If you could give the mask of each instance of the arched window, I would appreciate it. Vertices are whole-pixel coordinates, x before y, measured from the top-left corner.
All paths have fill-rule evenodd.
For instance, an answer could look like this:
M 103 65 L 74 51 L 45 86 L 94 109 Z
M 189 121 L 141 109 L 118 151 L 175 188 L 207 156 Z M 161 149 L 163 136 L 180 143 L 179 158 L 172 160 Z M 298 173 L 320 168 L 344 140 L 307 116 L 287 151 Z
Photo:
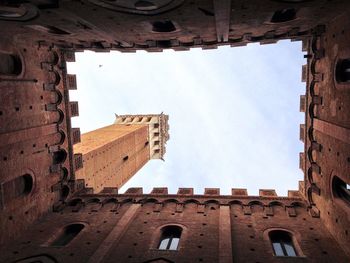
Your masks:
M 272 244 L 275 256 L 296 257 L 297 255 L 293 242 L 292 236 L 289 232 L 281 230 L 274 230 L 269 233 L 270 240 Z
M 4 199 L 4 203 L 8 203 L 12 201 L 14 199 L 25 196 L 31 193 L 34 185 L 33 178 L 30 174 L 25 174 L 23 175 L 15 178 L 9 181 L 8 181 L 1 185 L 1 193 Z
M 348 203 L 349 205 L 350 203 L 350 185 L 348 184 L 347 184 L 338 177 L 336 176 L 334 176 L 332 182 L 332 189 L 334 197 L 339 198 Z
M 73 224 L 66 226 L 60 234 L 51 244 L 51 246 L 64 246 L 71 242 L 81 231 L 84 227 L 84 225 L 79 223 L 74 223 L 76 224 Z
M 178 248 L 179 243 L 182 231 L 182 228 L 178 226 L 167 226 L 162 229 L 162 233 L 158 248 L 158 249 L 163 250 L 177 250 Z
M 61 149 L 53 153 L 53 162 L 54 164 L 58 164 L 62 163 L 66 160 L 67 156 L 67 152 L 65 150 Z

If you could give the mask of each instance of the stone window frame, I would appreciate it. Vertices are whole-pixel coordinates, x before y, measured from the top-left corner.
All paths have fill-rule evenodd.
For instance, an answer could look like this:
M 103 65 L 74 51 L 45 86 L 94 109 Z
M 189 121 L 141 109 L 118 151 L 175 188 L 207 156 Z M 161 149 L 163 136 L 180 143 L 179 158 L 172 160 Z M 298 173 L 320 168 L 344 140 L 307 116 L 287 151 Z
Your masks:
M 157 227 L 153 233 L 151 240 L 149 249 L 161 252 L 168 253 L 175 253 L 184 249 L 184 244 L 186 241 L 188 237 L 188 227 L 182 224 L 175 222 L 168 222 L 170 223 L 163 224 Z M 180 238 L 178 245 L 177 250 L 165 250 L 159 249 L 159 246 L 161 238 L 163 233 L 163 229 L 172 226 L 180 227 L 182 230 Z
M 301 236 L 299 232 L 296 232 L 286 228 L 278 227 L 273 227 L 266 229 L 263 233 L 263 237 L 266 242 L 268 242 L 268 246 L 269 248 L 268 252 L 274 257 L 281 258 L 304 258 L 306 257 L 302 250 L 301 245 L 300 247 L 301 241 Z M 292 239 L 292 241 L 296 254 L 296 256 L 279 256 L 275 255 L 275 253 L 270 237 L 270 233 L 274 231 L 283 231 L 289 233 Z

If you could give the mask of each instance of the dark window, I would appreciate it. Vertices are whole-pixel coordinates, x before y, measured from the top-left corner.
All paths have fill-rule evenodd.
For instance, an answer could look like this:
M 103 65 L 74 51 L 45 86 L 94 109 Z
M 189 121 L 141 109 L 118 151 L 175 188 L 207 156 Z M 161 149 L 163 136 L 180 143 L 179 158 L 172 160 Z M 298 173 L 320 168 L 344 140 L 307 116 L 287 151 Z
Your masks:
M 283 9 L 276 11 L 271 19 L 271 22 L 274 23 L 278 23 L 290 21 L 295 19 L 296 17 L 296 10 L 293 8 L 289 8 L 291 9 Z
M 164 21 L 157 21 L 153 23 L 152 24 L 152 31 L 157 32 L 172 32 L 176 30 L 176 28 L 172 21 L 166 20 Z
M 159 123 L 155 123 L 154 126 L 154 128 L 159 128 Z
M 179 243 L 182 231 L 182 228 L 178 226 L 167 226 L 162 229 L 162 233 L 158 248 L 158 249 L 163 250 L 177 250 L 178 248 Z
M 3 196 L 5 203 L 7 203 L 16 198 L 27 195 L 32 191 L 33 187 L 33 179 L 31 175 L 27 174 L 20 176 L 13 179 L 9 181 L 4 183 L 1 188 L 2 188 Z
M 22 64 L 21 60 L 18 56 L 10 54 L 2 53 L 0 51 L 0 74 L 7 75 L 19 75 L 22 71 Z
M 127 156 L 126 155 L 123 159 L 123 161 L 127 161 L 129 157 Z
M 292 235 L 288 232 L 280 230 L 275 230 L 277 231 L 271 231 L 269 235 L 270 237 L 271 242 L 276 256 L 295 257 L 297 256 L 293 243 L 292 239 Z
M 51 244 L 51 246 L 64 246 L 71 242 L 80 232 L 84 227 L 84 225 L 82 224 L 76 223 L 78 224 L 72 224 L 65 227 L 62 232 Z
M 58 164 L 62 163 L 66 160 L 67 156 L 67 154 L 65 150 L 61 149 L 60 150 L 53 153 L 53 162 L 54 164 Z
M 339 82 L 350 82 L 350 59 L 344 59 L 338 61 L 336 67 L 336 81 Z
M 336 176 L 334 176 L 332 181 L 332 185 L 333 195 L 337 198 L 339 198 L 350 204 L 350 185 L 347 184 L 338 177 Z

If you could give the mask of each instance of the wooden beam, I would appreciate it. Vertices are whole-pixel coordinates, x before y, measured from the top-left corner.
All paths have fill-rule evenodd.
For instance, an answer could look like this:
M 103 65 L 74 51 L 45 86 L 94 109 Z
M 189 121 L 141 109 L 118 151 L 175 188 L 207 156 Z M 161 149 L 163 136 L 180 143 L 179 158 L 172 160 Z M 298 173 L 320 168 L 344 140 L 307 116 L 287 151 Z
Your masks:
M 214 5 L 215 19 L 217 37 L 217 41 L 220 42 L 227 42 L 228 40 L 229 30 L 230 24 L 231 4 L 231 0 L 213 0 Z

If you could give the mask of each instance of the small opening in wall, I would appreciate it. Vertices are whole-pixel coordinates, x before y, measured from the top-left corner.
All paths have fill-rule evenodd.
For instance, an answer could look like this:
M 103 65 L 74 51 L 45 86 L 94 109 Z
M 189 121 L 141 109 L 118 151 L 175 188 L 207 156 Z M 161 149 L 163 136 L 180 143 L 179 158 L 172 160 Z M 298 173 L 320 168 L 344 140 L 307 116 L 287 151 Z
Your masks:
M 123 161 L 127 161 L 129 157 L 127 156 L 126 155 L 123 159 Z
M 173 45 L 171 45 L 171 41 L 169 40 L 158 40 L 157 43 L 157 47 L 164 48 L 169 48 Z
M 339 60 L 336 65 L 336 70 L 335 74 L 336 80 L 338 83 L 341 82 L 345 82 L 349 83 L 350 81 L 350 59 L 342 59 L 344 60 Z
M 31 175 L 29 174 L 25 174 L 23 175 L 15 178 L 9 181 L 4 183 L 2 186 L 3 191 L 3 195 L 7 204 L 9 202 L 16 198 L 30 194 L 33 188 L 33 179 Z
M 167 226 L 162 229 L 162 233 L 158 247 L 159 250 L 177 250 L 179 244 L 182 231 L 182 228 L 178 226 Z
M 273 247 L 274 253 L 276 256 L 295 257 L 297 256 L 296 250 L 295 250 L 291 234 L 285 231 L 281 230 L 274 230 L 269 233 L 269 236 Z
M 350 185 L 341 180 L 339 177 L 335 176 L 334 176 L 332 181 L 332 185 L 333 195 L 337 198 L 341 199 L 349 204 L 350 204 Z
M 0 74 L 7 75 L 19 75 L 22 71 L 22 62 L 18 55 L 8 54 L 0 52 Z
M 51 246 L 64 246 L 71 242 L 81 231 L 84 227 L 84 225 L 82 224 L 76 223 L 78 224 L 72 224 L 65 227 L 61 233 L 51 244 Z
M 65 200 L 68 196 L 70 192 L 70 190 L 68 186 L 66 185 L 64 185 L 61 190 L 61 200 Z
M 165 21 L 156 21 L 152 23 L 152 31 L 162 33 L 168 32 L 172 32 L 176 30 L 176 28 L 172 21 L 168 20 L 163 20 Z
M 282 9 L 275 12 L 271 19 L 271 23 L 278 23 L 287 22 L 295 19 L 296 17 L 296 10 L 293 8 L 289 8 L 287 9 Z
M 66 160 L 67 156 L 67 154 L 65 150 L 62 149 L 58 151 L 53 153 L 53 162 L 54 164 L 58 164 L 62 163 Z

